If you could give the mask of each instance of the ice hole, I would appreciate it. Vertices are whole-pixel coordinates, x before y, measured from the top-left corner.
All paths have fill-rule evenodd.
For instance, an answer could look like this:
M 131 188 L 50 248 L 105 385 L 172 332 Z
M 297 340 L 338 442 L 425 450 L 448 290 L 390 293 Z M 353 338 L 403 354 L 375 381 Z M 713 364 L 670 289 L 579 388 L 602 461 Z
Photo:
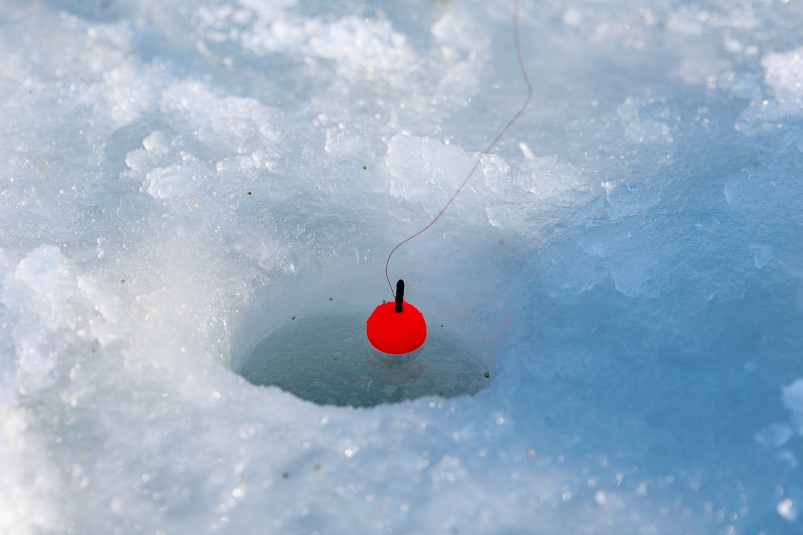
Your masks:
M 272 298 L 262 313 L 251 311 L 259 320 L 250 319 L 251 329 L 243 329 L 241 348 L 237 351 L 239 358 L 232 359 L 231 368 L 251 383 L 262 386 L 276 386 L 301 398 L 323 405 L 366 407 L 415 399 L 425 396 L 452 397 L 475 393 L 489 385 L 495 376 L 492 369 L 468 340 L 447 326 L 434 314 L 428 326 L 427 341 L 412 361 L 390 362 L 369 345 L 365 332 L 365 322 L 371 310 L 342 304 L 338 298 L 329 299 L 322 293 L 313 291 L 315 305 L 302 298 L 294 299 Z M 278 318 L 273 310 L 310 310 Z
M 490 374 L 461 342 L 448 332 L 438 327 L 432 328 L 419 355 L 409 362 L 396 363 L 383 360 L 378 352 L 371 347 L 365 336 L 365 318 L 357 315 L 319 314 L 301 315 L 275 328 L 258 342 L 245 360 L 239 372 L 248 381 L 257 385 L 275 385 L 304 399 L 323 405 L 365 407 L 417 398 L 427 395 L 449 397 L 476 393 L 490 382 Z

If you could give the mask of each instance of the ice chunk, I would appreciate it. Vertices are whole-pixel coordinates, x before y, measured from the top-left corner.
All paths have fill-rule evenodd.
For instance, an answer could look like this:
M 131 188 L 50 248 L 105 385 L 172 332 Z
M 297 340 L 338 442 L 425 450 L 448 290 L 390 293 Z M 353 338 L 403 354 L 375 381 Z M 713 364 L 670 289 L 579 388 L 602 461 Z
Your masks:
M 21 316 L 13 332 L 14 347 L 17 357 L 16 386 L 24 393 L 46 388 L 53 380 L 51 373 L 56 365 L 57 354 L 56 350 L 60 338 L 52 333 L 62 327 L 64 308 L 68 300 L 76 294 L 71 282 L 67 266 L 58 248 L 54 246 L 42 246 L 21 260 L 12 274 L 3 281 L 2 301 L 6 308 Z
M 755 438 L 759 443 L 773 447 L 780 447 L 787 443 L 793 434 L 792 428 L 784 424 L 772 424 L 755 434 Z
M 405 71 L 416 66 L 416 55 L 408 45 L 404 35 L 393 30 L 389 21 L 373 21 L 350 16 L 328 23 L 315 19 L 287 18 L 283 17 L 275 20 L 260 20 L 246 30 L 232 34 L 240 37 L 236 40 L 245 48 L 259 54 L 282 52 L 295 52 L 336 61 L 344 74 L 354 70 L 361 71 L 365 69 L 387 72 Z
M 672 140 L 667 122 L 640 118 L 640 110 L 641 104 L 629 96 L 621 106 L 617 109 L 617 113 L 621 121 L 625 124 L 627 135 L 634 141 L 639 143 L 648 142 L 654 143 L 659 141 L 665 144 L 670 144 Z
M 761 64 L 764 69 L 764 81 L 772 89 L 777 104 L 787 110 L 800 110 L 803 105 L 801 101 L 803 97 L 803 48 L 783 53 L 769 53 L 762 59 Z
M 530 160 L 534 159 L 534 156 L 532 152 L 528 146 L 525 142 L 519 142 L 519 147 L 522 152 L 522 153 L 526 160 Z
M 789 385 L 783 388 L 783 402 L 785 407 L 793 412 L 794 417 L 798 419 L 803 418 L 803 378 L 798 378 Z
M 443 73 L 438 85 L 438 90 L 433 101 L 440 103 L 465 106 L 477 92 L 480 81 L 480 73 L 485 62 L 490 41 L 487 32 L 479 22 L 458 6 L 447 11 L 432 25 L 431 32 L 438 45 L 436 57 L 442 61 Z
M 764 97 L 759 93 L 755 96 L 750 105 L 742 113 L 736 125 L 737 129 L 750 134 L 781 127 L 783 118 L 789 116 L 799 116 L 803 107 L 803 49 L 796 49 L 791 51 L 780 53 L 776 52 L 768 54 L 762 58 L 761 65 L 764 70 L 764 82 L 770 94 Z
M 156 198 L 163 199 L 180 196 L 188 196 L 194 194 L 201 187 L 203 182 L 208 181 L 209 174 L 205 167 L 188 155 L 188 161 L 168 168 L 157 168 L 149 172 L 146 177 L 144 186 L 149 194 Z
M 271 111 L 256 99 L 233 97 L 218 97 L 204 83 L 193 81 L 185 81 L 166 88 L 161 97 L 161 110 L 168 114 L 178 114 L 182 120 L 186 121 L 199 141 L 240 154 L 248 153 L 267 148 L 277 137 L 272 125 Z
M 391 177 L 390 192 L 393 196 L 416 201 L 433 201 L 431 208 L 444 204 L 458 188 L 479 158 L 479 154 L 469 154 L 457 147 L 449 146 L 430 138 L 420 138 L 404 135 L 398 135 L 391 138 L 385 159 Z M 481 184 L 486 183 L 493 191 L 503 180 L 510 167 L 496 155 L 487 155 L 482 161 L 473 178 Z M 432 195 L 436 191 L 441 194 L 436 197 Z
M 790 522 L 794 522 L 797 518 L 799 511 L 797 506 L 793 500 L 789 498 L 787 498 L 778 503 L 776 509 L 779 515 L 784 519 Z
M 772 247 L 769 245 L 751 244 L 750 248 L 754 253 L 754 264 L 757 269 L 761 269 L 768 264 L 772 257 Z
M 275 15 L 277 13 L 297 5 L 297 0 L 239 0 L 239 3 L 244 6 L 254 10 L 264 17 L 268 18 Z M 236 11 L 231 16 L 237 17 Z
M 459 458 L 445 455 L 437 465 L 430 473 L 432 480 L 432 485 L 434 490 L 439 490 L 443 484 L 447 484 L 465 482 L 469 476 L 468 472 Z
M 430 31 L 437 41 L 442 44 L 464 52 L 477 52 L 485 48 L 491 43 L 487 31 L 476 18 L 472 16 L 464 9 L 458 8 L 446 10 L 432 26 Z M 440 49 L 444 55 L 454 54 L 447 49 Z
M 31 422 L 35 420 L 31 412 L 11 405 L 2 404 L 0 408 L 0 462 L 4 468 L 0 473 L 0 498 L 4 504 L 0 518 L 0 530 L 10 535 L 25 535 L 34 531 L 49 531 L 58 529 L 59 520 L 64 513 L 59 503 L 50 498 L 53 494 L 66 491 L 57 475 L 58 471 L 57 465 L 48 458 L 48 452 L 43 444 L 33 436 Z M 29 482 L 22 486 L 20 482 Z
M 353 17 L 347 17 L 329 25 L 323 30 L 311 35 L 309 41 L 309 49 L 318 56 L 336 60 L 339 64 L 354 68 L 373 68 L 383 70 L 400 70 L 409 69 L 414 63 L 416 58 L 413 52 L 407 45 L 405 35 L 393 31 L 389 21 L 370 22 Z

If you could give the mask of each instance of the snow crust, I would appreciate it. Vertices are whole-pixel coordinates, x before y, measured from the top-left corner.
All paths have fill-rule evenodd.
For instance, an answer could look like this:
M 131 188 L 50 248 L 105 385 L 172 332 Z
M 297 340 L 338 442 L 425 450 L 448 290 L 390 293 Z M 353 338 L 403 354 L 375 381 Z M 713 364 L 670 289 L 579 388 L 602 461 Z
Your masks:
M 0 534 L 89 533 L 172 535 L 184 533 L 635 534 L 789 534 L 801 532 L 803 431 L 803 59 L 803 6 L 790 2 L 537 2 L 521 0 L 522 53 L 535 90 L 531 107 L 486 160 L 438 225 L 395 254 L 390 277 L 406 279 L 406 298 L 451 336 L 474 349 L 495 380 L 474 395 L 446 399 L 436 396 L 360 409 L 313 404 L 274 387 L 253 386 L 235 372 L 261 337 L 296 314 L 367 314 L 388 295 L 384 259 L 394 245 L 430 222 L 523 99 L 507 4 L 475 0 L 382 2 L 258 0 L 10 1 L 0 3 Z

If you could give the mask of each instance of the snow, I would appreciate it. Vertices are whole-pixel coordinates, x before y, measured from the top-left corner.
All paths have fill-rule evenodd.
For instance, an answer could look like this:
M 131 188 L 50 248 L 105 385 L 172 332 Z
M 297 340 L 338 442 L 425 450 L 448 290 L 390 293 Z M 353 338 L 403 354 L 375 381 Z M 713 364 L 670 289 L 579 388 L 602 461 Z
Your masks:
M 268 333 L 301 318 L 326 318 L 334 336 L 347 336 L 390 293 L 383 272 L 389 249 L 428 223 L 527 95 L 514 56 L 509 5 L 475 0 L 378 2 L 284 0 L 10 1 L 0 4 L 0 534 L 356 533 L 409 534 L 630 533 L 792 534 L 801 532 L 803 423 L 803 218 L 802 9 L 796 2 L 521 2 L 522 54 L 535 90 L 532 102 L 435 227 L 395 253 L 389 276 L 406 280 L 406 296 L 438 330 L 444 359 L 413 361 L 399 374 L 374 365 L 383 388 L 426 378 L 428 387 L 395 404 L 358 400 L 354 408 L 314 403 L 314 397 L 249 383 L 241 374 L 252 349 Z M 459 374 L 438 368 L 456 354 L 463 347 L 489 376 L 438 396 L 438 375 L 458 383 Z M 357 379 L 329 363 L 295 379 L 297 385 L 348 386 Z M 299 343 L 312 360 L 328 355 L 325 330 Z M 299 353 L 283 348 L 287 373 Z

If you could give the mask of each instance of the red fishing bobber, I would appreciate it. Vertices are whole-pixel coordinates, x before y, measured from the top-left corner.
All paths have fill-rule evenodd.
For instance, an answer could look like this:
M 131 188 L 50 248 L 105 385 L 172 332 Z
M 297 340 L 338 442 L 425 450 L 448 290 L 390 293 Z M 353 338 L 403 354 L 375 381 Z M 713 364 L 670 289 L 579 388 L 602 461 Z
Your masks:
M 427 333 L 425 320 L 422 314 L 410 303 L 403 301 L 404 287 L 404 280 L 398 280 L 396 289 L 395 302 L 383 303 L 376 308 L 367 320 L 367 337 L 373 348 L 393 359 L 400 358 L 418 350 L 425 342 Z

